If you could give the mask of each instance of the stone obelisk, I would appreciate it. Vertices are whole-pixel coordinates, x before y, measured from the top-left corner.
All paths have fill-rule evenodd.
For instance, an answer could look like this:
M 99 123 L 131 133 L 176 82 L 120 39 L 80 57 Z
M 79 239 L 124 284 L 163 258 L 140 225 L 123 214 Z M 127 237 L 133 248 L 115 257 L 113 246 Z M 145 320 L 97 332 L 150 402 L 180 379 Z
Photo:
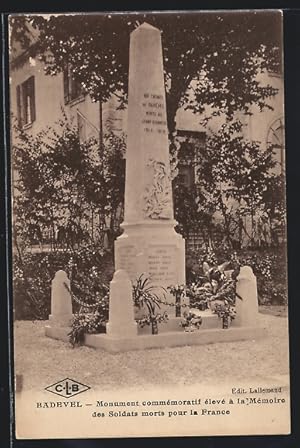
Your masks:
M 146 23 L 144 23 L 131 33 L 130 44 L 129 67 L 128 110 L 126 164 L 125 201 L 125 215 L 122 227 L 124 231 L 115 244 L 115 269 L 125 269 L 133 282 L 141 273 L 148 273 L 154 285 L 166 287 L 173 284 L 181 284 L 185 282 L 185 250 L 184 239 L 174 231 L 175 223 L 173 209 L 172 186 L 170 170 L 168 136 L 161 36 L 160 30 Z M 169 314 L 174 315 L 174 307 L 168 307 Z M 174 300 L 171 296 L 167 296 L 168 301 Z

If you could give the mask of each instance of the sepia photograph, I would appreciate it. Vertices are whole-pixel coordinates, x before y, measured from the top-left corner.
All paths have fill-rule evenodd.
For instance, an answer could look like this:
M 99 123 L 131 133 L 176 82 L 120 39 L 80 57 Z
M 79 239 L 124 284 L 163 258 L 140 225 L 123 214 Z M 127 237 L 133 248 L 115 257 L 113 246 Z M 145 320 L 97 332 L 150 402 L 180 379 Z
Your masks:
M 290 434 L 290 410 L 284 96 L 283 51 L 283 15 L 281 10 L 205 11 L 15 14 L 9 16 L 9 71 L 13 288 L 13 330 L 16 439 L 37 439 L 245 435 L 271 435 Z

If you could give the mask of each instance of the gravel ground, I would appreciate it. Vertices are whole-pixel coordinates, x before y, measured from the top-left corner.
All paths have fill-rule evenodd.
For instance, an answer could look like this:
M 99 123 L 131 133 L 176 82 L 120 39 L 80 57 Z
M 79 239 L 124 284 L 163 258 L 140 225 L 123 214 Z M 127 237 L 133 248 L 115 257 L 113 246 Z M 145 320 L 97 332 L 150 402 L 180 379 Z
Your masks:
M 226 343 L 218 343 L 199 346 L 155 349 L 117 354 L 110 354 L 106 352 L 86 347 L 73 348 L 66 343 L 48 338 L 44 336 L 44 321 L 16 321 L 15 326 L 15 373 L 23 376 L 23 388 L 27 390 L 43 388 L 64 378 L 70 377 L 94 387 L 101 385 L 102 390 L 121 388 L 143 389 L 151 386 L 205 384 L 210 384 L 235 380 L 275 378 L 279 376 L 288 374 L 288 339 L 287 335 L 288 327 L 287 319 L 282 312 L 280 316 L 267 314 L 263 309 L 259 317 L 259 324 L 267 329 L 267 337 L 257 341 L 252 340 Z

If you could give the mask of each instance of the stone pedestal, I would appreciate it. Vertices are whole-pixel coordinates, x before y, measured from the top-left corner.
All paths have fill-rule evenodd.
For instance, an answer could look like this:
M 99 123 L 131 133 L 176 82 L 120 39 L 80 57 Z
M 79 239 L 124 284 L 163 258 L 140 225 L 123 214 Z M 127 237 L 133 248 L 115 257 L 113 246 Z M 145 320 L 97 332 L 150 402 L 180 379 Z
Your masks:
M 146 223 L 135 225 L 124 225 L 124 233 L 117 240 L 115 244 L 115 265 L 116 269 L 123 269 L 127 271 L 132 281 L 134 281 L 143 273 L 150 277 L 151 283 L 155 286 L 166 288 L 171 285 L 185 283 L 185 247 L 183 238 L 175 232 L 173 224 L 167 223 L 155 223 L 150 225 Z M 161 310 L 166 310 L 170 316 L 175 316 L 175 307 L 163 306 L 162 304 Z M 165 292 L 165 298 L 167 302 L 174 303 L 176 299 L 169 292 Z M 162 291 L 158 288 L 157 293 Z
M 127 273 L 123 270 L 117 270 L 114 275 L 113 279 L 110 283 L 109 313 L 109 321 L 106 326 L 106 332 L 108 337 L 113 338 L 129 338 L 137 335 L 137 324 L 134 319 L 134 309 L 132 295 L 132 285 Z
M 256 278 L 250 266 L 243 266 L 240 270 L 237 280 L 236 292 L 241 298 L 236 297 L 236 313 L 235 326 L 249 326 L 256 327 L 258 318 L 258 306 L 257 289 L 257 285 Z
M 73 316 L 72 311 L 72 300 L 70 292 L 70 281 L 67 276 L 67 274 L 62 270 L 57 271 L 53 280 L 52 279 L 51 296 L 51 313 L 49 317 L 49 321 L 52 326 L 58 326 L 62 327 L 66 326 L 70 326 L 72 321 Z

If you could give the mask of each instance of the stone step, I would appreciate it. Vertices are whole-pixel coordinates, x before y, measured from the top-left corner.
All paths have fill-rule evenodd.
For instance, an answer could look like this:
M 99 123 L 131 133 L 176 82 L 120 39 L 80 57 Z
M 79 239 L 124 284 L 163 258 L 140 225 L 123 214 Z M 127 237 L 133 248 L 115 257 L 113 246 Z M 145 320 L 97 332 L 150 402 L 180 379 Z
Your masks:
M 231 342 L 241 340 L 256 340 L 266 336 L 266 329 L 259 327 L 238 327 L 234 325 L 228 329 L 216 328 L 201 329 L 193 332 L 175 331 L 168 331 L 162 332 L 156 335 L 144 334 L 129 338 L 112 338 L 105 334 L 90 334 L 86 335 L 84 345 L 95 348 L 107 350 L 112 353 L 134 350 L 140 350 L 152 348 L 186 346 L 199 345 L 220 342 Z M 45 335 L 52 338 L 66 342 L 70 341 L 68 335 L 71 327 L 53 327 L 49 324 L 45 326 Z
M 115 339 L 111 338 L 105 334 L 87 335 L 85 339 L 85 345 L 90 347 L 102 349 L 106 350 L 112 353 L 134 350 L 141 350 L 153 348 L 188 346 L 207 344 L 221 342 L 231 342 L 241 340 L 256 340 L 266 336 L 266 329 L 258 327 L 232 327 L 225 330 L 220 328 L 200 330 L 191 333 L 185 332 L 179 333 L 178 331 L 161 333 L 157 335 L 142 335 L 127 339 Z

